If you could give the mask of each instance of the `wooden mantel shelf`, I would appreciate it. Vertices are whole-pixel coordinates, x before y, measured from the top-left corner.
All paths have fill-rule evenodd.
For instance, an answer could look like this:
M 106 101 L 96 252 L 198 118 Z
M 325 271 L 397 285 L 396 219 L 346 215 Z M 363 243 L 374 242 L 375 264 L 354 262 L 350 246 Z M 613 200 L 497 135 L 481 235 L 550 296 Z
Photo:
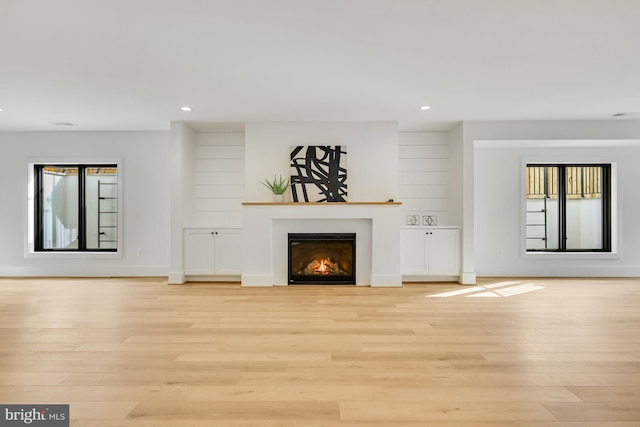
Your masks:
M 386 201 L 384 202 L 242 202 L 242 205 L 247 206 L 278 206 L 282 205 L 301 206 L 315 205 L 320 206 L 352 205 L 400 205 L 402 202 L 395 202 Z

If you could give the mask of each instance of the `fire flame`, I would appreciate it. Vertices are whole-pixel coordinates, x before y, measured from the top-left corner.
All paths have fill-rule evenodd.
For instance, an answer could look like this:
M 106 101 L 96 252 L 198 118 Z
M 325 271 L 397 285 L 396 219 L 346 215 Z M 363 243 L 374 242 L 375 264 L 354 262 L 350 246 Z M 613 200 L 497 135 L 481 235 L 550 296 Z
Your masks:
M 307 265 L 305 269 L 301 271 L 301 274 L 329 275 L 335 275 L 346 274 L 340 267 L 338 263 L 331 260 L 332 259 L 328 257 L 323 259 L 319 258 L 312 261 Z
M 326 273 L 328 270 L 326 263 L 327 260 L 323 259 L 324 260 L 320 260 L 320 264 L 316 269 L 316 271 L 322 273 Z

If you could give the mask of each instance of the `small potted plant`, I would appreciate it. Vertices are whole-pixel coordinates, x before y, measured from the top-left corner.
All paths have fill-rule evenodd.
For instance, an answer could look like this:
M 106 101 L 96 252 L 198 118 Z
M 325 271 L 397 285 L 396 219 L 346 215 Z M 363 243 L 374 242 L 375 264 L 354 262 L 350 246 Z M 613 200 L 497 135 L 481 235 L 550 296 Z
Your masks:
M 289 178 L 284 178 L 280 175 L 278 178 L 274 175 L 273 180 L 265 179 L 261 184 L 268 188 L 274 195 L 274 197 L 277 202 L 282 202 L 284 198 L 284 195 L 290 185 Z

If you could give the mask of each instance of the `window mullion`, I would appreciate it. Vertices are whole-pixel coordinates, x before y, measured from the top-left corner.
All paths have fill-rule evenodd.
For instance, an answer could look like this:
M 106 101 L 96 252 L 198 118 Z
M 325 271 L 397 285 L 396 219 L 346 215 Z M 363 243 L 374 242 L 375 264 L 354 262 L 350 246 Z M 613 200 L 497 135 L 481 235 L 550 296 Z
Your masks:
M 601 182 L 601 196 L 603 201 L 602 206 L 603 211 L 602 214 L 602 238 L 603 240 L 602 249 L 606 251 L 611 251 L 611 167 L 603 165 L 601 169 L 602 173 Z
M 40 166 L 36 166 L 34 176 L 35 180 L 34 191 L 34 209 L 35 213 L 34 218 L 34 250 L 42 250 L 44 246 L 43 219 L 43 209 L 44 204 L 42 199 L 43 197 L 43 168 Z
M 560 251 L 566 251 L 567 230 L 566 217 L 566 192 L 567 188 L 566 171 L 566 166 L 558 165 L 558 211 L 559 219 L 558 223 L 559 241 L 558 243 Z
M 85 166 L 78 166 L 78 250 L 82 251 L 86 250 L 86 193 L 85 189 L 86 185 L 85 174 Z

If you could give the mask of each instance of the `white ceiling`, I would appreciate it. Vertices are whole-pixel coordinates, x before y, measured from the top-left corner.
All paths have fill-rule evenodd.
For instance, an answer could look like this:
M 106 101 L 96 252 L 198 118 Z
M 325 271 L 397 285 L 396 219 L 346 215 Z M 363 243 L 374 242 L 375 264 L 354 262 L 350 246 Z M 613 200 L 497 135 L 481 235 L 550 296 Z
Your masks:
M 616 112 L 640 112 L 640 0 L 53 0 L 0 0 L 0 127 L 0 131 L 70 129 L 49 122 L 72 122 L 74 130 L 166 130 L 171 121 L 204 122 L 291 121 L 398 121 L 402 130 L 444 129 L 461 120 L 608 120 Z M 181 105 L 192 106 L 191 113 L 180 112 Z M 418 110 L 423 103 L 433 107 L 428 111 Z M 616 120 L 640 119 L 639 115 Z

